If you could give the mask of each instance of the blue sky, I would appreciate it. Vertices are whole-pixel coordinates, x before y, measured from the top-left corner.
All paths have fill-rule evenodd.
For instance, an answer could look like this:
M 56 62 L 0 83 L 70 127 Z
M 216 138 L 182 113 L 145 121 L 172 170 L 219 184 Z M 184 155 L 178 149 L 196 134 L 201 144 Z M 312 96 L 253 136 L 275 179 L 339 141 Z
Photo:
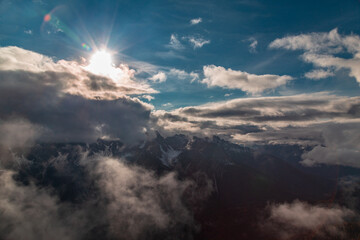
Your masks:
M 108 50 L 114 52 L 113 61 L 117 64 L 125 63 L 138 70 L 137 78 L 145 81 L 158 72 L 164 72 L 167 76 L 164 82 L 151 82 L 151 87 L 158 91 L 151 103 L 158 109 L 167 109 L 252 96 L 275 96 L 327 91 L 340 95 L 353 96 L 359 95 L 359 83 L 348 73 L 348 69 L 339 68 L 328 77 L 315 80 L 304 77 L 306 73 L 314 69 L 313 62 L 302 61 L 303 50 L 289 51 L 283 47 L 273 48 L 268 47 L 275 39 L 313 33 L 327 33 L 336 28 L 340 36 L 360 35 L 360 1 L 351 0 L 343 1 L 183 1 L 49 1 L 42 0 L 35 1 L 11 1 L 5 0 L 0 3 L 0 46 L 16 46 L 58 59 L 74 60 L 79 61 L 81 57 L 88 59 L 93 52 L 83 48 L 80 44 L 85 43 L 93 48 L 106 46 Z M 204 78 L 203 67 L 211 65 L 222 67 L 257 75 L 271 74 L 281 76 L 291 76 L 293 80 L 255 94 L 240 88 L 230 88 L 217 86 L 208 86 L 201 82 Z M 170 73 L 171 69 L 199 75 L 197 79 Z M 346 59 L 352 58 L 347 51 L 336 54 Z M 53 16 L 50 22 L 44 22 L 44 16 L 49 13 Z M 145 65 L 156 70 L 152 72 L 141 70 Z M 202 19 L 195 24 L 190 24 L 192 19 Z M 193 41 L 204 44 L 196 48 Z M 178 45 L 171 44 L 172 35 L 175 40 Z

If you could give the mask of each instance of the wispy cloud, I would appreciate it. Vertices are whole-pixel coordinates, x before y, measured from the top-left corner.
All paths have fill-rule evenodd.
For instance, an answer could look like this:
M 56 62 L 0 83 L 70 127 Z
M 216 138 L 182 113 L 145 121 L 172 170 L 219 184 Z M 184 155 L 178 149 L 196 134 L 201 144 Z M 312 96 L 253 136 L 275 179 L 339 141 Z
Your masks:
M 169 74 L 183 80 L 186 79 L 190 79 L 191 82 L 193 82 L 198 79 L 199 79 L 199 74 L 194 72 L 191 72 L 189 73 L 183 70 L 180 70 L 175 68 L 171 68 L 169 72 Z
M 202 48 L 205 44 L 208 44 L 212 41 L 208 40 L 207 40 L 201 37 L 190 36 L 188 37 L 184 37 L 184 39 L 187 39 L 192 45 L 194 49 L 198 48 Z
M 178 35 L 172 34 L 171 33 L 170 40 L 170 41 L 168 45 L 166 45 L 170 48 L 177 50 L 181 50 L 185 48 L 181 42 L 179 40 L 177 36 Z
M 309 72 L 305 73 L 305 77 L 311 79 L 317 80 L 330 77 L 336 75 L 331 70 L 327 69 L 315 69 Z
M 150 102 L 152 100 L 156 98 L 150 95 L 142 95 L 141 98 L 145 99 Z
M 200 18 L 191 19 L 190 22 L 191 25 L 195 25 L 201 23 L 202 22 L 202 18 L 198 17 Z
M 167 77 L 165 73 L 161 71 L 159 72 L 148 79 L 154 82 L 156 82 L 161 83 L 166 81 Z
M 347 35 L 340 35 L 337 29 L 327 32 L 303 34 L 294 36 L 289 36 L 275 40 L 268 46 L 271 48 L 281 48 L 289 50 L 300 50 L 305 51 L 301 58 L 306 62 L 308 62 L 319 68 L 324 68 L 324 71 L 329 68 L 333 68 L 334 70 L 347 69 L 349 70 L 349 76 L 354 77 L 360 84 L 360 36 L 355 34 Z M 309 75 L 315 77 L 329 76 L 329 73 L 325 74 L 325 72 L 319 72 Z M 336 55 L 343 53 L 351 54 L 353 58 L 344 58 Z
M 257 48 L 256 50 L 258 43 L 258 41 L 254 38 L 252 37 L 247 40 L 250 41 L 249 50 L 251 53 L 255 53 L 257 52 Z
M 26 30 L 25 29 L 24 33 L 30 35 L 34 34 L 32 33 L 34 32 L 30 29 Z

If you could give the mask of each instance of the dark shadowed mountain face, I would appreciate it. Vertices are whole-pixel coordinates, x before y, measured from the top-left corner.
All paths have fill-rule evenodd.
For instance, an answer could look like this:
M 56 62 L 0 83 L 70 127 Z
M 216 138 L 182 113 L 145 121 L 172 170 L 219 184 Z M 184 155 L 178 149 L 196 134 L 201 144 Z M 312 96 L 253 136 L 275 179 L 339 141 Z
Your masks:
M 317 171 L 315 168 L 309 171 L 296 162 L 296 158 L 288 154 L 286 148 L 282 146 L 257 147 L 253 149 L 227 142 L 217 137 L 209 138 L 188 137 L 183 134 L 165 138 L 158 134 L 156 138 L 136 146 L 129 147 L 118 141 L 99 140 L 92 144 L 38 144 L 31 148 L 26 155 L 18 158 L 18 169 L 11 177 L 16 180 L 16 186 L 8 187 L 8 194 L 21 194 L 24 190 L 33 191 L 34 201 L 31 205 L 24 205 L 20 213 L 23 227 L 32 227 L 28 218 L 32 215 L 31 211 L 39 211 L 33 221 L 40 221 L 34 231 L 46 226 L 45 220 L 53 222 L 55 231 L 60 231 L 59 236 L 68 236 L 64 239 L 280 239 L 309 239 L 317 239 L 355 235 L 359 233 L 357 225 L 352 222 L 353 216 L 341 208 L 336 206 L 337 212 L 321 215 L 329 209 L 325 206 L 335 206 L 339 203 L 346 207 L 352 204 L 356 207 L 358 189 L 339 188 L 338 175 L 332 175 L 333 169 Z M 315 230 L 305 225 L 283 226 L 282 221 L 297 221 L 287 215 L 299 209 L 321 219 L 330 219 L 323 224 L 334 224 L 328 229 L 321 225 Z M 7 227 L 0 228 L 0 236 L 6 239 L 19 236 L 20 232 L 26 232 L 17 225 L 17 220 L 7 207 L 5 212 L 1 212 L 0 222 L 7 220 Z M 8 205 L 26 203 L 25 199 L 18 196 L 5 200 Z M 334 214 L 343 214 L 339 223 L 329 218 Z M 344 186 L 355 179 L 348 178 L 340 182 Z M 46 212 L 40 208 L 52 205 L 52 211 Z M 298 148 L 290 152 L 296 155 L 301 153 L 302 149 Z M 317 204 L 317 208 L 308 206 L 302 202 Z M 341 235 L 328 233 L 340 229 Z M 290 205 L 280 205 L 285 202 L 294 202 Z M 36 198 L 42 194 L 47 197 Z M 45 234 L 44 239 L 50 236 Z

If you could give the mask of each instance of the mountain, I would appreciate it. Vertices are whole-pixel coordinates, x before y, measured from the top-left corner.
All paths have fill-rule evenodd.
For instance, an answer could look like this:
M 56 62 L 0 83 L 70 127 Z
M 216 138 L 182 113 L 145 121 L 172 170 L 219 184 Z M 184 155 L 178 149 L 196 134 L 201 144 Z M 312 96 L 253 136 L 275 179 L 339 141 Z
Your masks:
M 24 185 L 34 182 L 42 188 L 51 188 L 61 201 L 80 204 L 98 197 L 99 190 L 89 178 L 88 174 L 81 163 L 84 154 L 91 157 L 100 154 L 120 158 L 129 165 L 138 166 L 152 171 L 158 176 L 163 176 L 170 172 L 175 172 L 180 181 L 190 180 L 196 184 L 193 190 L 186 191 L 184 195 L 184 201 L 200 228 L 194 233 L 195 239 L 253 239 L 259 236 L 258 218 L 269 203 L 292 201 L 296 199 L 315 203 L 327 201 L 333 197 L 337 182 L 332 179 L 303 170 L 302 166 L 288 160 L 288 156 L 282 159 L 280 154 L 274 154 L 268 149 L 250 148 L 231 143 L 218 137 L 208 138 L 189 137 L 184 135 L 176 135 L 169 137 L 163 137 L 158 133 L 155 138 L 135 146 L 126 146 L 121 141 L 101 140 L 91 144 L 77 143 L 66 144 L 58 143 L 49 144 L 45 143 L 34 146 L 26 156 L 27 164 L 23 164 L 15 178 Z

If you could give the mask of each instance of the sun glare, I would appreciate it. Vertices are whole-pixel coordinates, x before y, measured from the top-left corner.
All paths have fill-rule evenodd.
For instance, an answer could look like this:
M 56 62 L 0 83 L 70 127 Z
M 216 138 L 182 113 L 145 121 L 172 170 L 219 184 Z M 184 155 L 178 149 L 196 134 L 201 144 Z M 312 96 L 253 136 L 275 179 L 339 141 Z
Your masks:
M 110 53 L 104 50 L 100 50 L 102 51 L 95 52 L 93 56 L 91 57 L 90 62 L 90 63 L 87 68 L 92 72 L 96 74 L 99 74 L 106 75 L 110 74 L 113 68 L 112 58 Z

